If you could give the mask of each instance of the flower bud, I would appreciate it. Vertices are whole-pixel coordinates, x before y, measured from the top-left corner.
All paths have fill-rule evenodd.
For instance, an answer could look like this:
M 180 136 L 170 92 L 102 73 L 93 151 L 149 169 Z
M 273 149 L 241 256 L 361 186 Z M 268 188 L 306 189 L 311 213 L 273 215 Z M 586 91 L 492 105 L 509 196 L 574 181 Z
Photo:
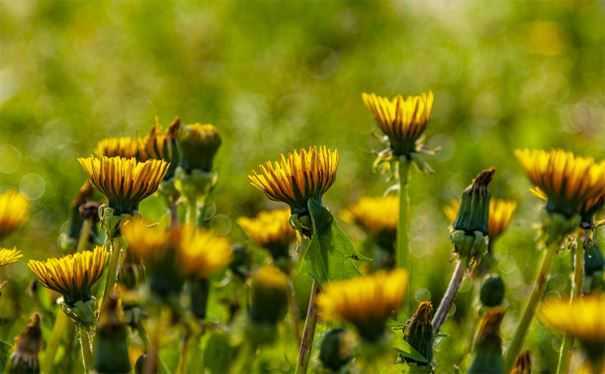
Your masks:
M 598 245 L 595 241 L 591 240 L 586 240 L 584 246 L 585 244 L 584 261 L 585 269 L 585 273 L 586 277 L 590 277 L 596 273 L 604 271 L 605 261 L 603 255 Z
M 10 368 L 8 372 L 12 374 L 39 373 L 40 372 L 38 355 L 42 345 L 42 333 L 40 325 L 40 318 L 39 314 L 35 313 L 31 317 L 30 321 L 21 334 L 15 338 L 15 347 L 10 359 Z
M 123 312 L 120 300 L 116 294 L 112 294 L 106 301 L 101 312 L 96 334 L 95 345 L 94 368 L 99 374 L 104 373 L 129 373 L 131 368 L 128 351 L 128 334 L 126 322 L 124 320 Z
M 410 319 L 406 323 L 403 335 L 404 340 L 410 344 L 413 348 L 425 358 L 429 365 L 432 361 L 433 333 L 431 321 L 433 314 L 433 307 L 431 301 L 424 301 L 419 304 L 417 309 Z M 426 363 L 413 362 L 418 365 L 425 365 Z M 403 358 L 409 362 L 409 358 Z
M 501 305 L 504 299 L 505 295 L 505 285 L 501 277 L 497 274 L 488 274 L 484 279 L 481 285 L 480 292 L 480 301 L 483 306 L 488 307 L 495 307 Z
M 496 308 L 488 311 L 483 317 L 480 323 L 478 333 L 475 339 L 474 352 L 471 366 L 468 371 L 468 374 L 504 374 L 504 365 L 502 355 L 502 342 L 499 331 L 504 314 L 504 310 L 500 308 Z
M 229 267 L 232 272 L 241 279 L 245 279 L 248 275 L 250 271 L 251 259 L 247 247 L 241 244 L 236 244 L 232 246 L 232 259 L 231 263 Z
M 289 287 L 288 279 L 282 271 L 272 265 L 268 265 L 262 267 L 255 272 L 251 280 L 251 290 L 249 316 L 252 322 L 256 324 L 262 324 L 275 325 L 284 317 L 287 311 Z
M 329 331 L 324 335 L 320 348 L 319 358 L 324 368 L 332 371 L 337 372 L 352 359 L 353 338 L 344 328 L 336 328 Z
M 525 351 L 518 356 L 515 362 L 515 364 L 511 372 L 511 374 L 531 374 L 531 366 L 532 368 L 530 352 L 529 351 Z
M 221 144 L 221 138 L 216 128 L 210 124 L 197 124 L 186 125 L 181 132 L 178 141 L 181 154 L 181 167 L 189 174 L 194 170 L 198 170 L 206 173 L 211 171 L 214 157 Z

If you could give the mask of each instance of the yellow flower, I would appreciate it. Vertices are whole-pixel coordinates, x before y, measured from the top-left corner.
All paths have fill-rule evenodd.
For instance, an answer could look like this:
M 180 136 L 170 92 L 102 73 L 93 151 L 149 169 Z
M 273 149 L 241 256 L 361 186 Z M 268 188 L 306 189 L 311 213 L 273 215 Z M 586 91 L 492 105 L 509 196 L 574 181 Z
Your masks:
M 25 196 L 15 191 L 8 191 L 0 194 L 0 240 L 12 233 L 25 223 L 27 219 L 29 211 L 29 202 Z
M 289 286 L 289 281 L 287 276 L 280 270 L 276 267 L 271 265 L 265 265 L 255 271 L 251 278 L 250 283 L 251 288 L 249 316 L 252 321 L 257 323 L 273 325 L 283 318 L 287 311 Z
M 399 96 L 390 99 L 372 94 L 362 93 L 362 99 L 366 107 L 370 110 L 382 132 L 389 138 L 391 149 L 395 156 L 410 156 L 411 154 L 420 150 L 420 146 L 419 141 L 426 128 L 431 116 L 434 98 L 433 93 L 429 91 L 418 96 L 411 96 L 407 97 Z
M 345 321 L 354 324 L 362 338 L 371 341 L 379 339 L 385 331 L 387 319 L 400 308 L 405 294 L 408 282 L 408 276 L 406 270 L 398 269 L 391 272 L 377 272 L 371 275 L 354 278 L 347 280 L 328 282 L 319 296 L 317 302 L 321 319 L 328 320 Z
M 228 266 L 232 257 L 232 252 L 230 244 L 228 240 L 209 231 L 197 229 L 190 226 L 186 226 L 181 229 L 179 248 L 179 257 L 182 269 L 185 274 L 199 278 L 208 278 L 213 274 L 222 270 Z
M 113 138 L 107 138 L 100 141 L 97 144 L 95 153 L 97 157 L 114 157 L 133 158 L 137 156 L 139 145 L 139 140 L 131 137 L 117 137 Z
M 153 126 L 148 136 L 145 137 L 139 140 L 138 151 L 138 159 L 141 161 L 145 161 L 153 159 L 162 160 L 170 163 L 169 171 L 166 174 L 165 179 L 170 179 L 174 175 L 174 171 L 178 165 L 178 160 L 177 137 L 180 126 L 180 120 L 177 118 L 170 126 L 167 131 L 162 132 L 158 123 Z
M 77 159 L 83 168 L 89 176 L 92 184 L 106 196 L 109 201 L 109 206 L 115 209 L 115 214 L 129 214 L 136 210 L 140 201 L 154 193 L 166 174 L 169 164 L 162 160 L 151 160 L 143 162 L 139 162 L 132 158 L 128 159 L 119 157 L 90 157 Z
M 490 198 L 488 229 L 488 236 L 492 242 L 504 232 L 511 223 L 513 214 L 516 209 L 517 204 L 514 200 L 498 199 Z M 449 205 L 444 208 L 444 212 L 447 218 L 453 222 L 456 218 L 460 203 L 458 199 L 453 199 Z
M 279 209 L 281 210 L 267 211 L 260 212 L 257 216 L 252 218 L 242 217 L 238 219 L 238 223 L 250 238 L 258 245 L 269 250 L 274 259 L 281 257 L 287 257 L 290 244 L 296 240 L 296 232 L 289 223 L 290 213 L 288 209 Z
M 577 157 L 573 153 L 560 150 L 545 151 L 524 149 L 515 151 L 515 154 L 524 169 L 530 180 L 535 185 L 534 192 L 547 199 L 546 209 L 550 212 L 562 214 L 566 217 L 571 217 L 583 213 L 589 202 L 594 201 L 605 194 L 605 163 L 597 163 L 591 158 Z
M 595 343 L 601 345 L 605 344 L 605 319 L 602 312 L 605 311 L 605 295 L 591 295 L 577 299 L 571 303 L 566 299 L 552 299 L 544 301 L 539 313 L 540 319 L 548 326 L 563 333 L 569 334 L 583 342 L 590 343 Z
M 162 228 L 155 227 L 149 222 L 141 218 L 137 218 L 125 221 L 121 228 L 123 236 L 128 244 L 128 251 L 141 259 L 149 259 L 162 257 L 168 245 L 171 235 Z
M 334 182 L 339 161 L 339 153 L 324 146 L 317 147 L 313 146 L 306 149 L 296 150 L 286 155 L 282 155 L 279 162 L 268 161 L 261 165 L 248 176 L 249 180 L 252 185 L 266 194 L 269 199 L 286 203 L 295 211 L 307 212 L 307 200 L 312 199 L 321 200 L 322 195 L 329 189 Z
M 0 267 L 3 266 L 15 263 L 16 262 L 23 256 L 21 252 L 15 248 L 10 249 L 6 248 L 0 248 Z
M 63 295 L 66 304 L 71 305 L 79 301 L 88 301 L 92 298 L 91 289 L 95 282 L 101 278 L 108 256 L 107 252 L 102 247 L 98 246 L 92 251 L 86 251 L 77 253 L 59 258 L 52 258 L 42 261 L 30 260 L 27 265 L 44 286 Z
M 188 174 L 195 170 L 199 170 L 203 172 L 211 172 L 214 158 L 222 142 L 220 135 L 216 127 L 211 124 L 201 124 L 198 123 L 185 126 L 178 139 L 179 144 L 182 155 L 181 166 Z
M 371 235 L 377 235 L 385 233 L 395 234 L 396 232 L 399 214 L 399 197 L 392 195 L 381 197 L 364 197 L 343 212 L 342 217 L 347 223 L 354 223 Z

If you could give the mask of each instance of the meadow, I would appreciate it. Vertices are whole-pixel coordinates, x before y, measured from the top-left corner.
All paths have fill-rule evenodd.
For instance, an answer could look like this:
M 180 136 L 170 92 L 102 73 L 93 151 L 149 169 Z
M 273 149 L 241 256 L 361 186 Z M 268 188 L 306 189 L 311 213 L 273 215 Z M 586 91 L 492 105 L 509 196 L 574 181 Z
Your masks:
M 477 0 L 277 1 L 273 0 L 175 1 L 0 0 L 0 247 L 0 366 L 9 373 L 142 373 L 313 373 L 317 372 L 386 373 L 557 373 L 600 372 L 605 335 L 600 209 L 605 198 L 605 93 L 605 3 L 595 0 L 505 1 L 487 5 Z

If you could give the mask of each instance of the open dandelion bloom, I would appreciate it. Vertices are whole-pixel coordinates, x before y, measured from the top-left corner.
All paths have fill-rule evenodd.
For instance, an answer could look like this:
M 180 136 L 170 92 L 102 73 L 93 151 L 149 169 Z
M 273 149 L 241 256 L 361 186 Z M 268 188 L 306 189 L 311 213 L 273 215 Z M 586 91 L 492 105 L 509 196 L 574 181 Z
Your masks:
M 604 316 L 605 306 L 605 295 L 591 295 L 577 299 L 571 303 L 566 299 L 552 299 L 544 301 L 539 313 L 540 318 L 545 324 L 554 329 L 564 333 L 569 334 L 583 342 L 605 345 L 605 320 Z
M 15 191 L 8 191 L 0 194 L 0 240 L 12 233 L 24 224 L 27 219 L 29 211 L 29 202 L 25 196 Z
M 257 216 L 252 218 L 244 217 L 239 218 L 237 222 L 251 239 L 258 245 L 269 250 L 274 259 L 288 256 L 289 247 L 296 239 L 296 232 L 289 223 L 290 213 L 288 209 L 279 209 L 281 210 L 267 211 L 260 212 Z
M 150 160 L 143 162 L 138 162 L 134 158 L 108 157 L 90 157 L 77 159 L 90 178 L 91 183 L 109 199 L 109 206 L 115 210 L 115 214 L 129 214 L 135 211 L 142 200 L 155 192 L 166 174 L 169 164 L 162 160 Z
M 269 199 L 286 203 L 296 212 L 307 212 L 307 200 L 312 199 L 321 200 L 322 196 L 331 186 L 334 182 L 339 161 L 339 153 L 324 146 L 317 147 L 313 146 L 306 149 L 296 150 L 286 155 L 282 155 L 279 162 L 268 161 L 261 165 L 248 176 L 249 180 L 252 185 L 266 194 Z
M 343 212 L 342 217 L 346 222 L 354 223 L 371 235 L 380 235 L 385 234 L 391 236 L 395 239 L 396 232 L 399 214 L 399 199 L 397 196 L 389 195 L 382 197 L 364 197 Z
M 181 132 L 178 141 L 181 153 L 181 167 L 189 174 L 194 170 L 198 170 L 204 172 L 211 172 L 214 158 L 222 142 L 220 135 L 216 127 L 211 124 L 201 124 L 198 123 L 185 126 Z
M 121 228 L 122 234 L 128 244 L 128 251 L 138 257 L 146 260 L 157 257 L 161 257 L 167 246 L 171 235 L 162 228 L 154 227 L 151 223 L 144 219 L 140 218 L 136 218 L 125 221 Z
M 354 325 L 363 339 L 370 341 L 374 341 L 380 338 L 384 333 L 386 326 L 387 319 L 400 308 L 406 291 L 408 276 L 405 270 L 399 269 L 391 272 L 377 272 L 371 275 L 353 278 L 348 280 L 329 282 L 319 296 L 317 302 L 321 319 L 328 320 L 345 321 Z
M 596 162 L 591 158 L 577 157 L 573 153 L 560 150 L 545 151 L 524 149 L 514 152 L 531 181 L 535 186 L 534 191 L 538 196 L 546 199 L 546 207 L 547 211 L 560 214 L 569 218 L 582 213 L 586 209 L 590 208 L 587 203 L 596 201 L 605 194 L 605 164 Z
M 362 93 L 363 102 L 373 115 L 381 131 L 388 137 L 392 151 L 395 156 L 405 156 L 409 157 L 412 153 L 419 151 L 419 146 L 418 142 L 424 132 L 431 117 L 433 102 L 434 100 L 433 93 L 429 91 L 418 96 L 408 96 L 410 97 L 397 96 L 391 99 L 373 94 Z
M 100 141 L 97 144 L 95 152 L 96 156 L 101 157 L 114 157 L 133 158 L 137 157 L 139 146 L 139 140 L 131 137 L 116 137 L 114 138 L 107 138 Z
M 88 301 L 92 298 L 91 290 L 96 281 L 98 281 L 102 275 L 108 256 L 107 252 L 102 247 L 98 246 L 92 251 L 84 251 L 58 258 L 52 258 L 42 261 L 30 260 L 27 265 L 44 286 L 63 295 L 66 304 L 72 305 L 79 301 Z
M 489 206 L 488 235 L 492 243 L 497 238 L 507 229 L 511 222 L 513 214 L 516 209 L 517 204 L 514 200 L 499 199 L 491 198 Z M 456 218 L 460 203 L 458 199 L 454 199 L 449 205 L 444 208 L 444 213 L 449 220 L 453 222 Z
M 181 229 L 179 248 L 179 258 L 183 272 L 191 277 L 207 279 L 213 274 L 226 268 L 230 263 L 232 256 L 232 252 L 230 244 L 228 240 L 210 231 L 202 230 L 190 226 L 186 226 Z
M 280 270 L 276 267 L 271 265 L 265 265 L 254 272 L 251 278 L 250 283 L 251 290 L 249 315 L 251 320 L 256 323 L 264 323 L 273 325 L 283 318 L 287 311 L 289 286 L 289 281 L 287 276 Z
M 15 248 L 10 249 L 6 248 L 0 248 L 0 267 L 11 264 L 15 263 L 23 256 L 21 252 Z
M 170 167 L 166 174 L 165 179 L 171 179 L 178 164 L 177 136 L 180 126 L 180 120 L 176 119 L 170 126 L 167 131 L 162 131 L 157 123 L 153 126 L 148 136 L 145 137 L 139 140 L 138 151 L 138 159 L 141 161 L 145 161 L 153 159 L 159 160 L 163 160 L 170 163 Z

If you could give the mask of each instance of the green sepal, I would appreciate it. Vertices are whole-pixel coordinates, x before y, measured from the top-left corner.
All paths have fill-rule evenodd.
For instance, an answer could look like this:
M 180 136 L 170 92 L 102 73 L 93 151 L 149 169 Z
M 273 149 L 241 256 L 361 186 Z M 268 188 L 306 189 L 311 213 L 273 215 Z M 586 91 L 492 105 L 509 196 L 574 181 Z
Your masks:
M 68 316 L 76 323 L 86 327 L 91 327 L 95 326 L 97 318 L 97 313 L 96 300 L 93 296 L 90 300 L 86 301 L 77 301 L 73 304 L 69 305 L 61 300 L 59 302 L 65 314 Z
M 307 205 L 312 220 L 313 232 L 311 239 L 305 251 L 300 265 L 312 278 L 321 283 L 331 280 L 344 279 L 350 278 L 360 274 L 357 267 L 357 263 L 360 257 L 356 252 L 351 242 L 344 233 L 337 225 L 334 218 L 326 208 L 322 206 L 320 202 L 314 199 L 310 199 Z
M 417 363 L 421 365 L 429 365 L 430 363 L 428 359 L 426 358 L 414 348 L 411 345 L 411 344 L 404 340 L 402 336 L 398 336 L 393 339 L 393 347 L 396 351 L 401 359 L 403 359 L 408 362 L 413 362 Z

